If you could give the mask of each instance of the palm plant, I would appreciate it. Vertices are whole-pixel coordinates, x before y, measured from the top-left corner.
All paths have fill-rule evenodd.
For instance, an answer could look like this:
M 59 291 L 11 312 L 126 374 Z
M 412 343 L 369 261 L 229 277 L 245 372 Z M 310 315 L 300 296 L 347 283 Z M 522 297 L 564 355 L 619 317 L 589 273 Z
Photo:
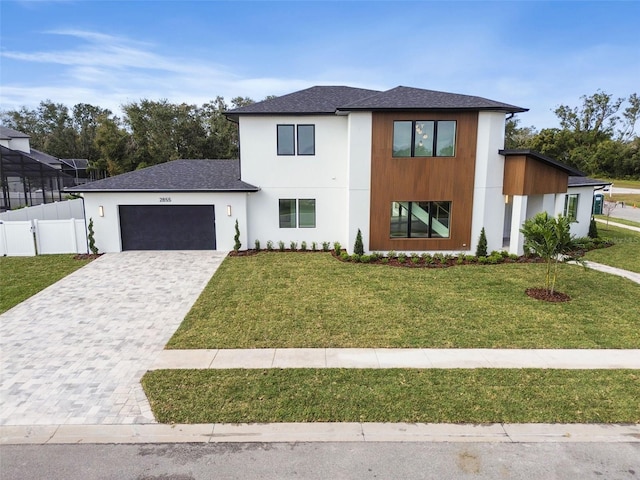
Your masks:
M 549 216 L 547 212 L 542 212 L 524 222 L 521 232 L 524 236 L 524 247 L 544 259 L 546 264 L 545 288 L 552 296 L 554 292 L 558 270 L 558 265 L 561 261 L 574 260 L 584 263 L 571 255 L 579 246 L 570 232 L 570 220 L 561 214 L 556 218 Z

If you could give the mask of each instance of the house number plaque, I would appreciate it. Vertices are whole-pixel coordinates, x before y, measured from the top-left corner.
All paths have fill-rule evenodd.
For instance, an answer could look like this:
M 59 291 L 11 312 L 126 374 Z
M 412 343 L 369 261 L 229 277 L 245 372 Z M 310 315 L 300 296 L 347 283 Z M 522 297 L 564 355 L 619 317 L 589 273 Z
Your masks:
M 167 203 L 171 202 L 171 197 L 160 197 L 160 203 Z

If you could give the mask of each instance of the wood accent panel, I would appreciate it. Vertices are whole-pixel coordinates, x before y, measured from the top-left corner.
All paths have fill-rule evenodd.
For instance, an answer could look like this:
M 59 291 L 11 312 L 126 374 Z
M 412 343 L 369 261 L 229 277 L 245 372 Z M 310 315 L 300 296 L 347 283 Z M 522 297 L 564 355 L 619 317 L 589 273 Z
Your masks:
M 536 195 L 554 193 L 566 193 L 568 184 L 568 173 L 526 155 L 505 156 L 505 164 L 503 184 L 503 194 L 508 195 Z
M 373 112 L 372 119 L 371 208 L 369 250 L 425 251 L 434 250 L 468 250 L 471 243 L 471 232 L 478 119 L 478 112 L 447 112 L 426 111 L 422 112 Z M 393 124 L 394 120 L 457 120 L 455 157 L 430 157 L 392 158 Z M 392 201 L 451 201 L 450 238 L 444 239 L 437 238 L 429 239 L 420 238 L 410 239 L 390 238 L 391 205 Z

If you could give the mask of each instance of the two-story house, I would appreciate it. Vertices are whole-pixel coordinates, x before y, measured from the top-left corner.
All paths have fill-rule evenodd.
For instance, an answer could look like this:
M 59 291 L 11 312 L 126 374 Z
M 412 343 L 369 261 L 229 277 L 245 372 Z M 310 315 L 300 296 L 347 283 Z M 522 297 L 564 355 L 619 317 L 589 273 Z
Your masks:
M 594 185 L 599 182 L 574 181 L 576 186 L 570 186 L 570 178 L 583 176 L 579 171 L 531 151 L 504 151 L 505 118 L 527 109 L 479 97 L 397 86 L 385 92 L 340 86 L 318 86 L 229 111 L 227 117 L 239 125 L 240 160 L 180 160 L 73 188 L 84 193 L 88 217 L 95 217 L 96 238 L 104 251 L 153 248 L 233 248 L 233 223 L 238 219 L 243 247 L 252 248 L 254 240 L 291 243 L 337 241 L 350 250 L 360 229 L 366 251 L 447 252 L 474 252 L 481 230 L 484 226 L 489 249 L 521 253 L 523 240 L 519 230 L 524 220 L 541 211 L 573 214 L 578 222 L 573 234 L 586 235 Z M 573 187 L 577 193 L 566 193 Z

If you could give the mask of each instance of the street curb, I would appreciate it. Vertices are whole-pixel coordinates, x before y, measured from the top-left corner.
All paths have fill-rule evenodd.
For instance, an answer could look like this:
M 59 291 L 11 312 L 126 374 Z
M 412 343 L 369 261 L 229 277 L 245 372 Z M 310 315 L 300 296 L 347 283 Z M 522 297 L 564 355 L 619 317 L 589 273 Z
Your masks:
M 269 424 L 184 424 L 178 425 L 156 424 L 108 425 L 40 425 L 34 426 L 8 425 L 0 426 L 0 445 L 33 444 L 149 444 L 172 443 L 254 443 L 339 442 L 480 442 L 503 443 L 583 443 L 590 442 L 617 443 L 640 442 L 640 424 L 436 424 L 392 423 L 273 423 Z

